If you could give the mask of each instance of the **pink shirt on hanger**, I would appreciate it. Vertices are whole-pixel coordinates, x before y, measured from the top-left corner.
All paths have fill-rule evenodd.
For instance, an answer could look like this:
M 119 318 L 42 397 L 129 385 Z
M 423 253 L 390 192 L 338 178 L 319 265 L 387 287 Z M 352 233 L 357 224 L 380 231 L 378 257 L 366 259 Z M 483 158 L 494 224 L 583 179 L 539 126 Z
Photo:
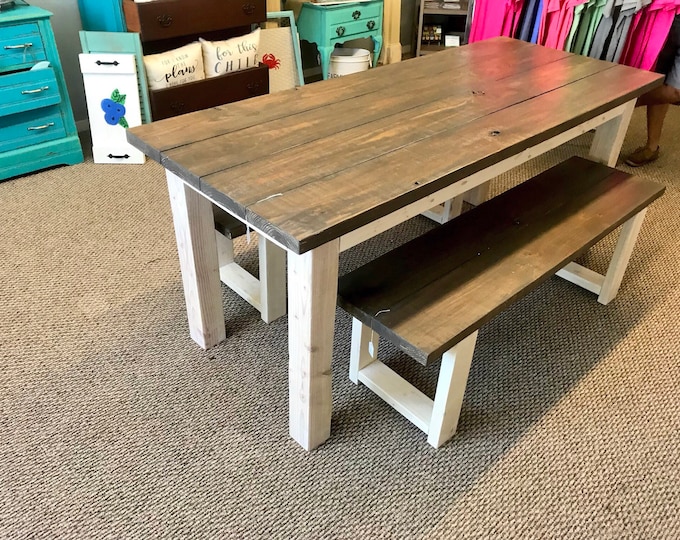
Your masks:
M 469 43 L 499 36 L 512 36 L 517 26 L 520 16 L 523 0 L 478 0 L 475 4 L 474 12 L 470 30 Z
M 540 23 L 537 43 L 553 48 L 556 48 L 557 37 L 564 0 L 548 0 L 545 1 Z
M 680 13 L 680 4 L 678 0 L 654 0 L 651 4 L 637 13 L 634 17 L 621 60 L 621 64 L 648 70 L 653 69 L 670 30 L 675 15 Z

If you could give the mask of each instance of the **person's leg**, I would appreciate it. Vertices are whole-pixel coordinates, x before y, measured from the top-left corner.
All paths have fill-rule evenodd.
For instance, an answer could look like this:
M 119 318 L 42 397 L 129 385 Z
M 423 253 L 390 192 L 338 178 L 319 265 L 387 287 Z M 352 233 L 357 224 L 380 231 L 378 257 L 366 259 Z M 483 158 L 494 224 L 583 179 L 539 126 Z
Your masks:
M 647 139 L 646 148 L 655 151 L 659 148 L 664 120 L 669 107 L 669 103 L 660 104 L 648 105 L 647 110 Z
M 651 104 L 647 105 L 646 115 L 647 123 L 647 140 L 645 145 L 638 148 L 626 158 L 625 163 L 631 166 L 636 167 L 644 165 L 654 161 L 659 157 L 660 140 L 665 116 L 669 108 L 669 104 L 665 103 L 663 104 Z
M 640 166 L 654 161 L 658 158 L 661 136 L 664 120 L 670 104 L 678 104 L 680 100 L 680 16 L 676 16 L 672 26 L 666 43 L 659 56 L 655 71 L 666 74 L 665 83 L 640 97 L 635 106 L 647 106 L 647 140 L 645 145 L 635 150 L 626 160 L 627 165 Z

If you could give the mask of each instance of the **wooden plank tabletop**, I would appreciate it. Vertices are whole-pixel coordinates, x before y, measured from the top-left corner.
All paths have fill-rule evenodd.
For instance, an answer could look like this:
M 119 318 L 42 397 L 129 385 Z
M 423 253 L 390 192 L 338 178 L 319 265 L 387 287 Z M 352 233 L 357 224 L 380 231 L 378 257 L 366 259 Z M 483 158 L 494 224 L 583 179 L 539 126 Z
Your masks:
M 130 143 L 241 218 L 261 229 L 292 251 L 302 253 L 340 236 L 626 102 L 663 83 L 660 75 L 505 38 L 496 38 L 352 75 L 156 122 L 127 130 Z

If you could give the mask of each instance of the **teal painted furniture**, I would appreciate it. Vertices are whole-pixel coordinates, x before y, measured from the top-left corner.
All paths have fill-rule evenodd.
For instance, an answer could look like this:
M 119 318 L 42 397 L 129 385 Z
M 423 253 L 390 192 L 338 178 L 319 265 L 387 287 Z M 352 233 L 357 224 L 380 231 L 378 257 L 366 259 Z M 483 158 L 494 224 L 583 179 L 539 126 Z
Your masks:
M 126 26 L 122 8 L 122 0 L 78 0 L 78 5 L 80 13 L 83 30 L 88 31 L 117 32 L 126 32 Z
M 373 66 L 377 65 L 382 43 L 383 0 L 371 0 L 366 2 L 347 2 L 329 5 L 319 5 L 309 2 L 302 4 L 297 22 L 300 39 L 316 44 L 319 51 L 323 79 L 328 79 L 330 61 L 330 57 L 334 47 L 347 41 L 362 38 L 372 38 L 374 44 L 373 61 Z
M 89 54 L 94 53 L 107 53 L 130 54 L 135 55 L 137 70 L 139 95 L 142 119 L 143 123 L 148 123 L 152 122 L 147 79 L 143 61 L 143 54 L 141 41 L 138 33 L 86 31 L 80 31 L 79 34 L 83 53 Z
M 78 136 L 50 21 L 51 13 L 43 9 L 27 5 L 17 5 L 10 9 L 0 12 L 0 180 L 56 165 L 79 163 L 83 161 L 83 154 Z

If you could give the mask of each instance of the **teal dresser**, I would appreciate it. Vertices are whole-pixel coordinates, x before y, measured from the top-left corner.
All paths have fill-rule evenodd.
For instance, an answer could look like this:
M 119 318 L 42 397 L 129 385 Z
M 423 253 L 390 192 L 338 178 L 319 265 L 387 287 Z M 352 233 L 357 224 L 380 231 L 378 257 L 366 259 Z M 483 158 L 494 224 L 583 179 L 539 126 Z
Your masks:
M 0 180 L 56 165 L 79 163 L 83 161 L 83 154 L 78 136 L 50 21 L 51 13 L 36 7 L 25 5 L 18 5 L 0 12 Z
M 346 2 L 337 4 L 323 5 L 307 2 L 302 4 L 297 22 L 300 39 L 316 44 L 319 51 L 323 79 L 328 79 L 331 53 L 336 44 L 341 44 L 346 41 L 361 38 L 372 38 L 374 44 L 373 59 L 373 66 L 377 65 L 382 43 L 383 0 L 372 0 L 364 2 Z
M 80 13 L 83 30 L 88 31 L 117 32 L 126 32 L 126 27 L 121 0 L 78 0 L 78 5 Z

